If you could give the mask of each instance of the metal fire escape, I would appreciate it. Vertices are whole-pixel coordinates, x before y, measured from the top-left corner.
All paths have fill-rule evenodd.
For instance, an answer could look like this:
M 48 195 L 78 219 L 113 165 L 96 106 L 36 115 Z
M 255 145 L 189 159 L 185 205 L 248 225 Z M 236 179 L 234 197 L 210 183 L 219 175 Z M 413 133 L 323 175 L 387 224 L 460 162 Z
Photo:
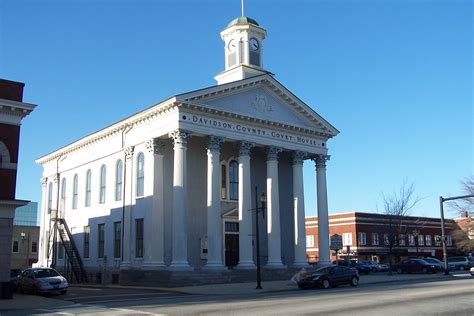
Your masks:
M 63 211 L 58 213 L 53 210 L 51 214 L 51 221 L 53 222 L 53 226 L 54 232 L 51 236 L 55 241 L 56 237 L 56 231 L 59 236 L 66 253 L 72 272 L 76 280 L 76 282 L 80 283 L 87 282 L 87 274 L 83 264 L 78 250 L 74 241 L 74 239 L 64 217 Z M 53 259 L 54 264 L 57 261 Z M 53 241 L 53 248 L 55 243 Z

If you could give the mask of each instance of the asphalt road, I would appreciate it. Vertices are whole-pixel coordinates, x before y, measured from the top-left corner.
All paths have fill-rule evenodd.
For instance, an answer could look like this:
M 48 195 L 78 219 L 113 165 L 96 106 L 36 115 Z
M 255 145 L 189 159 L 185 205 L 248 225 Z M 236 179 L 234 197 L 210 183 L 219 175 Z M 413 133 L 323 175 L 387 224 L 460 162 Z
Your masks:
M 90 289 L 82 290 L 77 294 L 74 290 L 64 299 L 73 300 L 79 304 L 65 307 L 29 311 L 28 314 L 53 314 L 57 315 L 86 314 L 109 315 L 268 315 L 382 315 L 457 315 L 474 315 L 474 278 L 466 275 L 443 281 L 438 281 L 410 283 L 361 285 L 357 288 L 343 287 L 326 290 L 294 291 L 251 295 L 201 296 L 175 294 L 152 291 L 137 291 L 121 290 L 102 293 Z

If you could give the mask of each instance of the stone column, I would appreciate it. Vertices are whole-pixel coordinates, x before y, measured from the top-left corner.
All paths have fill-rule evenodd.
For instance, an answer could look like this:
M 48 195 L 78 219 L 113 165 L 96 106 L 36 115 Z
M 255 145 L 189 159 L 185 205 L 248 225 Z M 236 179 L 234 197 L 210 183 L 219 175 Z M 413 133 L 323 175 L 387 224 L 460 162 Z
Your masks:
M 294 225 L 294 261 L 293 266 L 298 267 L 303 267 L 308 265 L 306 258 L 306 244 L 305 221 L 304 191 L 303 172 L 303 160 L 306 155 L 306 153 L 299 151 L 295 151 L 293 154 L 293 179 Z
M 40 215 L 40 231 L 38 253 L 38 266 L 42 267 L 47 265 L 46 254 L 47 250 L 48 240 L 46 240 L 47 235 L 45 231 L 49 229 L 49 223 L 48 223 L 50 219 L 48 213 L 48 177 L 41 177 L 42 193 L 42 201 Z
M 222 222 L 221 218 L 220 197 L 220 175 L 221 171 L 220 162 L 220 147 L 224 140 L 222 137 L 212 136 L 208 136 L 207 155 L 207 228 L 208 248 L 207 263 L 204 268 L 207 269 L 224 269 L 222 249 L 223 243 Z
M 187 255 L 187 169 L 187 158 L 186 160 L 187 142 L 191 134 L 187 131 L 180 129 L 174 131 L 169 133 L 169 137 L 173 138 L 174 142 L 174 156 L 173 179 L 173 196 L 172 219 L 172 256 L 171 269 L 190 269 Z
M 145 143 L 148 153 L 145 162 L 146 170 L 145 183 L 145 196 L 150 199 L 147 205 L 146 219 L 144 224 L 146 235 L 152 237 L 144 239 L 144 269 L 149 269 L 164 268 L 164 192 L 163 173 L 164 143 L 157 138 L 153 138 Z
M 124 152 L 125 158 L 124 166 L 123 195 L 123 202 L 124 204 L 122 230 L 123 229 L 122 261 L 120 265 L 120 269 L 129 269 L 131 266 L 131 231 L 132 229 L 131 212 L 133 196 L 133 166 L 134 146 L 130 146 L 125 148 Z
M 238 194 L 239 198 L 238 204 L 239 220 L 239 262 L 237 268 L 246 269 L 251 269 L 256 267 L 253 261 L 252 234 L 252 212 L 248 211 L 252 208 L 251 203 L 251 192 L 250 169 L 250 150 L 254 147 L 254 143 L 243 141 L 238 143 L 239 155 L 239 190 Z
M 313 159 L 316 165 L 317 181 L 317 201 L 318 223 L 318 237 L 319 259 L 319 263 L 324 264 L 330 264 L 329 233 L 328 208 L 327 196 L 326 173 L 326 162 L 331 157 L 327 155 L 318 155 Z
M 280 218 L 279 195 L 278 166 L 278 154 L 283 150 L 280 148 L 271 146 L 267 150 L 267 163 L 266 161 L 267 169 L 267 223 L 268 245 L 268 261 L 266 267 L 269 268 L 283 268 L 281 257 L 281 239 Z

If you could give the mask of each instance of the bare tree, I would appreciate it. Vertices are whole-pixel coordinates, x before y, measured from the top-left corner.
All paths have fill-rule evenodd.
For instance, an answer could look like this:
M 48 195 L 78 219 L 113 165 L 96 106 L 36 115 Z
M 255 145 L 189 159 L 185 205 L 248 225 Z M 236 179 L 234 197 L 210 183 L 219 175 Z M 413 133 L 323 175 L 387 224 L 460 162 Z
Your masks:
M 460 251 L 464 253 L 474 252 L 474 200 L 473 196 L 459 201 L 453 201 L 449 204 L 454 210 L 460 214 L 461 220 L 457 222 L 456 228 L 450 233 L 455 243 L 456 248 Z M 462 181 L 463 193 L 466 195 L 474 195 L 474 174 Z
M 388 240 L 384 241 L 389 249 L 389 273 L 391 273 L 393 260 L 393 249 L 399 245 L 399 235 L 406 232 L 406 226 L 403 224 L 411 209 L 417 204 L 420 199 L 414 196 L 414 183 L 408 184 L 405 181 L 398 192 L 395 192 L 388 196 L 382 193 L 383 214 L 387 215 L 389 220 L 387 235 Z

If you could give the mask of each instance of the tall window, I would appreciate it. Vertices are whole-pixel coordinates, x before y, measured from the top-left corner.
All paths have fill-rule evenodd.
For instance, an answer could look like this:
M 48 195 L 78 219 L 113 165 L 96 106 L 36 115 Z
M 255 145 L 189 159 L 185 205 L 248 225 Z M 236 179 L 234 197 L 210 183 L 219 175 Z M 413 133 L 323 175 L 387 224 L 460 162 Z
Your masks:
M 98 258 L 102 258 L 104 257 L 104 253 L 105 235 L 105 224 L 98 224 Z
M 144 235 L 143 226 L 143 219 L 136 219 L 136 257 L 139 258 L 143 257 L 143 239 Z
M 61 201 L 62 205 L 61 206 L 61 210 L 64 210 L 66 201 L 66 178 L 63 178 L 61 182 Z
M 352 246 L 352 233 L 344 233 L 342 234 L 343 242 L 343 246 Z
M 52 204 L 53 188 L 53 184 L 51 183 L 49 183 L 48 190 L 48 206 L 47 204 L 48 210 L 48 214 L 50 214 L 52 209 Z
M 223 163 L 223 165 L 221 165 L 221 199 L 227 199 L 227 180 L 226 167 Z
M 384 234 L 384 245 L 389 246 L 390 244 L 390 238 L 389 234 Z
M 60 259 L 64 259 L 64 247 L 62 242 L 60 240 L 58 243 L 57 241 L 58 258 Z
M 415 244 L 415 236 L 413 234 L 409 234 L 408 237 L 409 241 L 409 245 L 412 246 L 416 245 Z
M 366 233 L 364 232 L 359 232 L 359 245 L 366 245 Z
M 89 258 L 89 243 L 90 231 L 90 227 L 88 226 L 84 226 L 83 239 L 84 237 L 83 244 L 83 257 L 85 258 Z
M 432 244 L 432 242 L 431 235 L 425 235 L 425 242 L 426 246 L 431 246 Z
M 452 246 L 452 237 L 449 235 L 447 235 L 446 238 L 446 245 L 448 246 Z
M 405 241 L 405 236 L 404 234 L 400 234 L 399 237 L 399 245 L 401 246 L 405 246 L 406 242 Z
M 314 235 L 307 235 L 306 238 L 306 247 L 310 248 L 314 247 Z
M 33 253 L 37 253 L 38 251 L 38 243 L 35 241 L 33 241 L 31 245 L 31 252 Z
M 140 197 L 144 195 L 144 154 L 140 152 L 137 157 L 137 177 L 136 196 Z
M 86 174 L 86 187 L 85 202 L 85 206 L 87 207 L 91 205 L 91 170 L 89 169 Z
M 120 201 L 122 198 L 122 187 L 123 167 L 122 160 L 119 159 L 116 164 L 115 179 L 115 199 L 116 201 Z
M 418 235 L 418 245 L 423 246 L 424 244 L 424 235 Z
M 114 258 L 120 258 L 121 254 L 121 222 L 114 222 Z
M 72 205 L 72 209 L 77 209 L 78 193 L 78 175 L 76 174 L 74 175 L 73 184 L 73 194 Z
M 105 203 L 106 193 L 106 166 L 104 165 L 102 165 L 100 171 L 100 190 L 99 194 L 100 198 L 99 199 L 99 203 L 101 204 Z
M 372 233 L 372 245 L 379 245 L 379 234 L 377 233 Z
M 435 244 L 436 246 L 440 246 L 442 245 L 442 241 L 441 236 L 437 235 L 435 237 Z
M 18 253 L 19 251 L 19 241 L 14 240 L 12 244 L 12 252 L 14 253 Z
M 234 160 L 232 160 L 229 164 L 229 196 L 231 200 L 238 200 L 238 185 L 239 187 L 238 178 L 238 162 Z

